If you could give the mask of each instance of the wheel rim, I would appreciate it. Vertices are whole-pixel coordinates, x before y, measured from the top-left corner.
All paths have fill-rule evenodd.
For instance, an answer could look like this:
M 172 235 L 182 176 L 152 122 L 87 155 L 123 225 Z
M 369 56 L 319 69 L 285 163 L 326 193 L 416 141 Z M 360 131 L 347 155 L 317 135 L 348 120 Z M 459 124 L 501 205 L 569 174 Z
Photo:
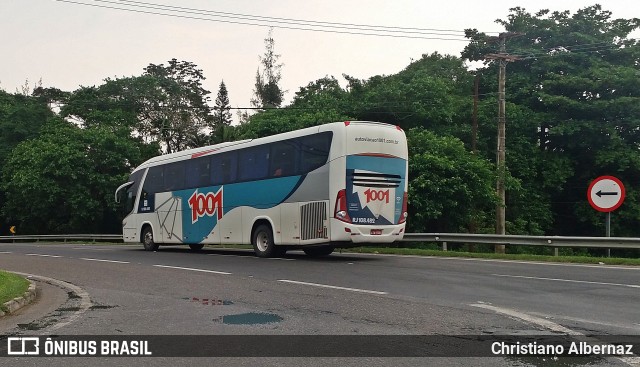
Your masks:
M 257 246 L 259 251 L 264 252 L 266 251 L 269 245 L 269 240 L 268 236 L 266 232 L 259 232 L 256 236 L 256 244 Z
M 147 231 L 144 237 L 145 245 L 151 245 L 153 242 L 153 234 L 149 231 Z

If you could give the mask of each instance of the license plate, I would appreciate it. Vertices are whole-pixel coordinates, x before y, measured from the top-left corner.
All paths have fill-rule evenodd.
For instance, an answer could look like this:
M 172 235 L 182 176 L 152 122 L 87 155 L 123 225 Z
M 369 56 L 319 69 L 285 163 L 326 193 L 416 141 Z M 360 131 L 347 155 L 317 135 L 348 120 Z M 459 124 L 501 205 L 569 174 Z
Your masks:
M 382 229 L 371 229 L 370 232 L 371 235 L 382 235 Z

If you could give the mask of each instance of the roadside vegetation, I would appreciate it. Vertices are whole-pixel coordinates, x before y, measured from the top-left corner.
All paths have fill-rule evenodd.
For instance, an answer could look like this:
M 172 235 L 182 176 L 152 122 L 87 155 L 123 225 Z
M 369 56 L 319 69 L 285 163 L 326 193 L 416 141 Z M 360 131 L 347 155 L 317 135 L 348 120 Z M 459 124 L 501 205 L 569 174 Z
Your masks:
M 4 271 L 0 270 L 0 310 L 7 312 L 4 306 L 4 303 L 22 295 L 22 294 L 28 290 L 29 285 L 29 281 L 22 277 L 18 275 Z

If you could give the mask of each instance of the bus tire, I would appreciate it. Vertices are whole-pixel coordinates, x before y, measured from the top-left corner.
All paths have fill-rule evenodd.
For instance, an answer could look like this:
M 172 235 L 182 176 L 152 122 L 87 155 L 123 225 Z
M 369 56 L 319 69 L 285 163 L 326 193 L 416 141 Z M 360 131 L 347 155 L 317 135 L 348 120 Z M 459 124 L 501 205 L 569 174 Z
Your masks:
M 252 243 L 256 256 L 265 258 L 270 257 L 276 255 L 277 251 L 273 238 L 273 234 L 269 225 L 262 224 L 257 226 L 253 233 L 252 239 Z
M 192 251 L 201 251 L 204 246 L 204 244 L 202 243 L 193 243 L 188 245 Z
M 328 256 L 329 255 L 334 251 L 334 246 L 328 245 L 327 246 L 315 247 L 304 248 L 303 251 L 304 251 L 306 255 L 314 257 Z
M 159 246 L 154 240 L 153 233 L 151 226 L 147 225 L 142 229 L 142 235 L 141 237 L 143 246 L 146 251 L 157 251 L 157 250 Z

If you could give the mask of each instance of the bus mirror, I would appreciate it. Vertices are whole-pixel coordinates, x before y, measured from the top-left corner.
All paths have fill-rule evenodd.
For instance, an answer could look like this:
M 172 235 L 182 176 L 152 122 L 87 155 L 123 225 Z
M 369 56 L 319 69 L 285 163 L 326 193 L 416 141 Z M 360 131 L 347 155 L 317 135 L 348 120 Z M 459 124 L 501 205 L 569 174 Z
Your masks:
M 121 203 L 120 202 L 119 192 L 123 189 L 127 188 L 135 182 L 131 181 L 129 182 L 128 182 L 119 186 L 116 190 L 114 195 L 116 204 L 117 203 Z

